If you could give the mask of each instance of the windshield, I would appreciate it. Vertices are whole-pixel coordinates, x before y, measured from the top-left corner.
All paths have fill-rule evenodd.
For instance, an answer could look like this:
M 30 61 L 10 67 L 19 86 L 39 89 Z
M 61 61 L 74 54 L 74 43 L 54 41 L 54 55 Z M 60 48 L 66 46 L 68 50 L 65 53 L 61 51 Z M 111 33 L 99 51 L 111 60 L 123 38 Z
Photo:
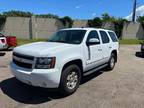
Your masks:
M 62 30 L 60 31 L 59 31 L 52 36 L 47 40 L 50 42 L 58 42 L 72 44 L 80 44 L 82 41 L 86 32 L 86 30 Z

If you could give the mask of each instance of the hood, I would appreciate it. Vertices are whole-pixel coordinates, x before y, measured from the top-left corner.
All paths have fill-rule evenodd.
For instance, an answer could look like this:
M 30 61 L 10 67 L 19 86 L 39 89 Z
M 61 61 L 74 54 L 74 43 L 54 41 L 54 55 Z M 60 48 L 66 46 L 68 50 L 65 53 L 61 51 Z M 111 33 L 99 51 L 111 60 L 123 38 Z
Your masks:
M 22 54 L 29 55 L 37 57 L 41 56 L 39 57 L 46 56 L 52 56 L 50 55 L 61 50 L 63 50 L 77 45 L 69 44 L 62 43 L 50 42 L 35 42 L 37 43 L 33 43 L 24 45 L 14 48 L 14 52 L 16 52 Z

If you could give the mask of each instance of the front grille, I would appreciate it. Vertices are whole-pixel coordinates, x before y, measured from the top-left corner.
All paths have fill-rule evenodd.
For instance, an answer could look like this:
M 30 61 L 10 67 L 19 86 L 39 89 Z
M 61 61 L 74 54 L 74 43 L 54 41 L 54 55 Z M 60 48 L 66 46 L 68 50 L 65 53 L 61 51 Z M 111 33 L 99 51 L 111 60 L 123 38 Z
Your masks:
M 13 61 L 17 66 L 25 68 L 32 69 L 32 64 L 25 63 L 17 61 L 14 59 L 13 60 Z
M 27 59 L 30 60 L 34 60 L 34 57 L 33 56 L 25 55 L 14 52 L 13 51 L 13 56 L 15 56 L 21 58 Z
M 17 53 L 13 53 L 13 64 L 14 62 L 17 66 L 29 69 L 32 69 L 33 64 L 34 60 L 34 57 L 32 56 L 25 55 Z

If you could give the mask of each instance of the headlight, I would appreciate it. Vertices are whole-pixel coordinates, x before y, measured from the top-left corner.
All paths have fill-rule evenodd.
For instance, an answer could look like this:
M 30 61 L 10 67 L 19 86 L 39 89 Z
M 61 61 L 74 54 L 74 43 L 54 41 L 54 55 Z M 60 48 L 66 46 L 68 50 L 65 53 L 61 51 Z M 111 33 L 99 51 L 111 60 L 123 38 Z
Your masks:
M 56 59 L 55 57 L 47 57 L 49 58 L 45 57 L 39 57 L 35 59 L 37 60 L 36 61 L 35 68 L 38 69 L 49 69 L 54 68 Z

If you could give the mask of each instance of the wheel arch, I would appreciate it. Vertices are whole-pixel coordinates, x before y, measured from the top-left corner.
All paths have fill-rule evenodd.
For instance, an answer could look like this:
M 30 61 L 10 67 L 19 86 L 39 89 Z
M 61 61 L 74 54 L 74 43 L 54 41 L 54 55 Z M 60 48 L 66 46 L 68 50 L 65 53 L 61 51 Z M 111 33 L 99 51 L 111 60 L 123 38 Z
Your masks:
M 76 60 L 72 60 L 65 63 L 62 68 L 62 71 L 67 67 L 73 64 L 77 65 L 80 69 L 81 71 L 81 75 L 83 72 L 83 63 L 81 59 L 74 59 Z

